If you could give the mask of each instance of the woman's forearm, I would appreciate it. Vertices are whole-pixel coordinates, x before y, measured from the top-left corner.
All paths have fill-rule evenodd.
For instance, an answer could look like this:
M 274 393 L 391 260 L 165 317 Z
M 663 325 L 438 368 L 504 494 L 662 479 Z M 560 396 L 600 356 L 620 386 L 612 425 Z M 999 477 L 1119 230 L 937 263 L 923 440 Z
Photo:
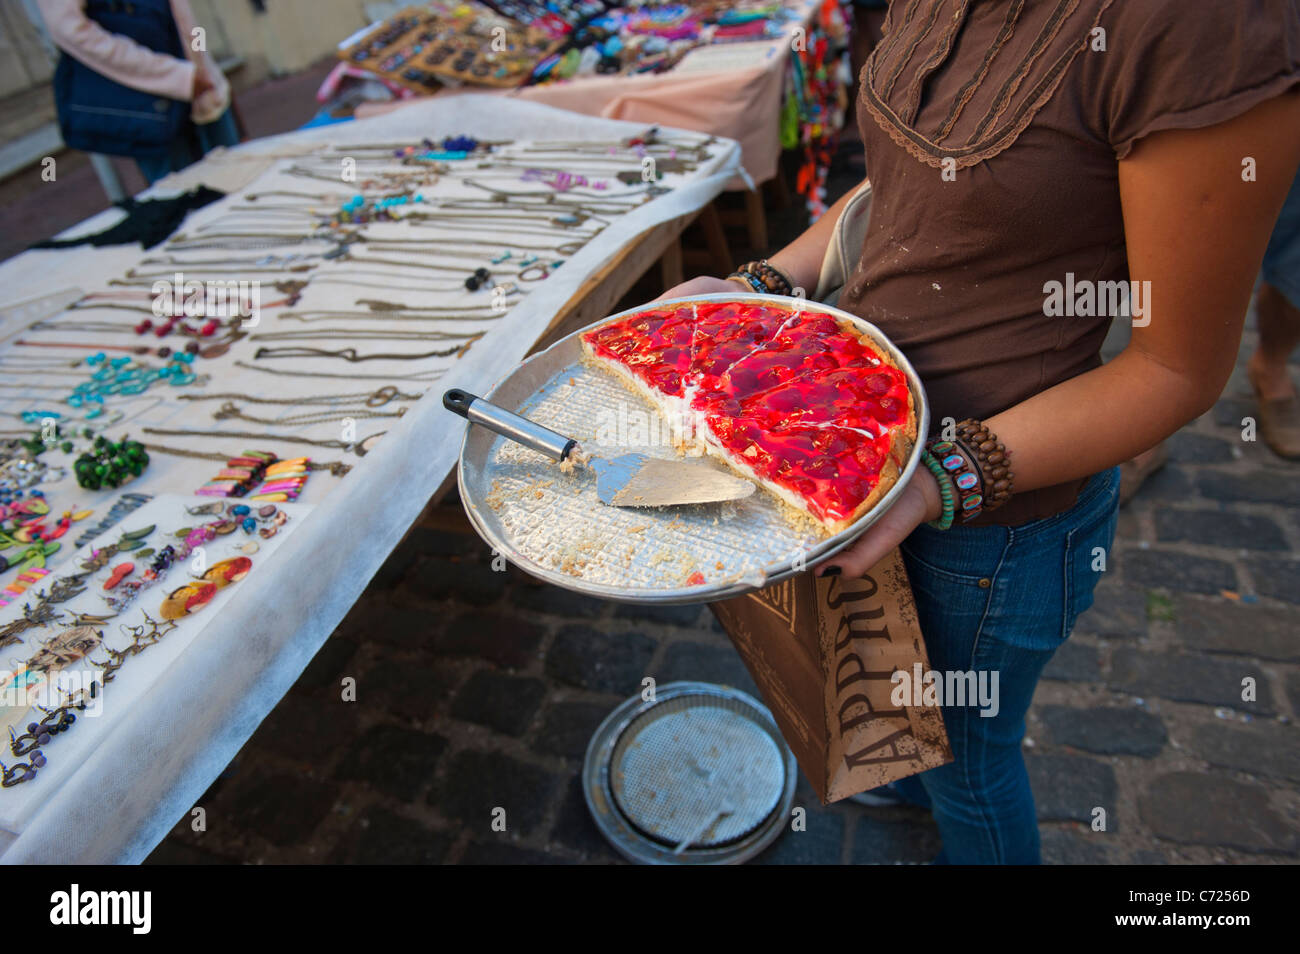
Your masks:
M 1129 459 L 1154 446 L 1212 406 L 1224 382 L 1211 374 L 1193 376 L 1164 365 L 1140 351 L 1130 347 L 1109 363 L 1050 388 L 986 420 L 987 425 L 1010 450 L 1015 492 L 1022 492 L 1086 477 Z
M 806 297 L 810 297 L 818 282 L 822 263 L 841 211 L 857 191 L 856 186 L 843 196 L 816 222 L 768 260 L 787 275 L 795 286 L 802 287 L 806 293 Z
M 1201 129 L 1170 129 L 1147 136 L 1118 166 L 1130 278 L 1155 291 L 1147 296 L 1147 324 L 1135 327 L 1128 347 L 1112 362 L 1045 391 L 986 421 L 1011 452 L 1015 491 L 1029 490 L 1090 475 L 1148 449 L 1212 406 L 1232 372 L 1253 283 L 1271 231 L 1300 160 L 1300 90 L 1267 101 L 1229 122 Z M 1239 176 L 1242 155 L 1256 157 L 1261 172 L 1253 182 Z

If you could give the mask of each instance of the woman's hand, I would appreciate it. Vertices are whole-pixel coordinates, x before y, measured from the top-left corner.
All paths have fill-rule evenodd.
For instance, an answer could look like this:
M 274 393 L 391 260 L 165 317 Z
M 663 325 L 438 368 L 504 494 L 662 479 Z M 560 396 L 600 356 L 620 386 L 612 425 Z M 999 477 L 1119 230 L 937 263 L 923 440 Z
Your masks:
M 216 88 L 216 83 L 203 65 L 197 63 L 193 72 L 193 80 L 190 101 L 194 102 L 205 93 Z
M 727 293 L 736 294 L 741 288 L 740 282 L 736 281 L 705 276 L 701 276 L 682 283 L 666 291 L 653 301 L 706 294 Z M 752 289 L 745 288 L 746 292 L 752 293 Z
M 939 518 L 942 513 L 942 502 L 937 481 L 931 472 L 924 466 L 919 465 L 893 506 L 849 547 L 831 557 L 816 568 L 816 574 L 820 576 L 838 572 L 847 577 L 860 577 L 865 573 L 923 522 Z

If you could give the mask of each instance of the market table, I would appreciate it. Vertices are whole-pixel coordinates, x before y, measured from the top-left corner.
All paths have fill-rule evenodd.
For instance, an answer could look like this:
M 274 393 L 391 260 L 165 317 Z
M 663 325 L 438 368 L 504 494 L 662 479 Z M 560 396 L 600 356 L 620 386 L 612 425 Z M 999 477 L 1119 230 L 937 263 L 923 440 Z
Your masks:
M 62 738 L 49 743 L 50 764 L 28 783 L 1 792 L 39 792 L 25 821 L 0 834 L 4 862 L 140 862 L 209 786 L 306 666 L 455 465 L 463 422 L 442 409 L 439 395 L 448 387 L 484 391 L 569 316 L 597 318 L 703 206 L 737 173 L 738 145 L 665 130 L 670 142 L 700 158 L 690 169 L 664 176 L 661 195 L 640 184 L 649 199 L 624 211 L 595 217 L 607 223 L 521 296 L 455 353 L 428 360 L 352 365 L 371 380 L 386 366 L 401 388 L 428 388 L 401 416 L 384 420 L 385 435 L 342 477 L 313 473 L 292 509 L 292 528 L 230 593 L 220 611 L 181 620 L 202 629 L 131 697 L 109 690 L 102 720 L 83 732 L 96 743 L 77 764 L 59 756 Z M 354 150 L 359 156 L 376 144 L 465 135 L 518 142 L 502 152 L 529 175 L 527 150 L 562 141 L 590 161 L 645 134 L 641 125 L 584 117 L 531 103 L 476 96 L 421 102 L 400 113 L 270 138 L 241 146 L 240 154 L 265 156 L 271 166 L 237 194 L 191 214 L 180 230 L 202 249 L 205 235 L 273 232 L 275 216 L 249 213 L 248 196 L 322 188 L 308 173 Z M 320 357 L 293 358 L 286 375 L 254 373 L 259 335 L 296 335 L 313 310 L 350 306 L 357 295 L 396 297 L 401 266 L 388 270 L 394 279 L 349 286 L 352 253 L 404 234 L 405 224 L 380 222 L 366 227 L 366 241 L 332 246 L 347 253 L 319 263 L 298 302 L 263 313 L 250 338 L 233 341 L 228 354 L 195 362 L 211 379 L 203 389 L 142 395 L 122 403 L 129 415 L 110 429 L 152 443 L 144 427 L 181 430 L 196 423 L 213 432 L 245 430 L 246 421 L 207 419 L 213 403 L 180 401 L 182 395 L 229 392 L 245 401 L 267 391 L 315 408 L 302 389 L 327 390 L 349 367 Z M 138 246 L 30 251 L 0 266 L 0 281 L 10 302 L 73 287 L 95 291 L 145 257 Z M 154 453 L 147 471 L 122 490 L 152 495 L 191 494 L 220 466 L 208 460 Z M 423 353 L 430 340 L 363 343 L 367 333 L 388 334 L 401 323 L 382 314 L 347 318 L 362 351 Z M 305 452 L 296 444 L 216 436 L 204 439 L 166 438 L 161 443 L 237 453 L 254 448 L 274 450 L 282 460 Z M 20 368 L 32 353 L 76 359 L 81 352 L 25 349 L 15 343 L 33 337 L 12 315 L 0 328 L 0 367 Z M 81 506 L 102 514 L 118 493 L 77 489 L 70 477 L 48 486 L 53 510 Z M 434 249 L 417 242 L 394 256 L 465 256 L 481 226 L 459 219 L 466 237 Z M 448 289 L 418 283 L 417 303 L 402 302 L 402 309 L 436 308 L 455 297 Z M 47 341 L 102 342 L 106 334 L 59 330 Z M 466 182 L 449 175 L 450 206 L 468 205 Z M 270 429 L 312 440 L 329 432 L 288 423 Z M 52 558 L 49 582 L 69 570 L 71 543 Z M 48 383 L 30 407 L 58 407 L 57 387 Z M 93 233 L 112 223 L 112 211 L 87 221 L 75 234 Z M 2 408 L 16 410 L 23 394 L 6 391 Z M 310 450 L 313 459 L 341 460 L 340 452 Z M 235 225 L 220 225 L 233 207 L 242 209 Z M 615 197 L 620 188 L 611 181 L 597 196 Z M 108 535 L 134 526 L 129 517 Z M 275 275 L 249 275 L 269 283 Z
M 579 76 L 572 79 L 498 91 L 504 97 L 539 103 L 594 116 L 705 132 L 740 142 L 743 173 L 728 184 L 730 190 L 745 190 L 745 217 L 751 246 L 764 249 L 768 243 L 762 198 L 755 185 L 777 179 L 781 150 L 780 121 L 787 74 L 796 42 L 806 43 L 822 0 L 799 0 L 791 5 L 799 15 L 786 24 L 780 37 L 702 46 L 691 50 L 667 72 L 608 76 Z M 356 112 L 361 117 L 401 109 L 418 100 L 403 100 L 392 103 L 362 104 Z M 464 88 L 440 90 L 438 97 L 462 96 Z

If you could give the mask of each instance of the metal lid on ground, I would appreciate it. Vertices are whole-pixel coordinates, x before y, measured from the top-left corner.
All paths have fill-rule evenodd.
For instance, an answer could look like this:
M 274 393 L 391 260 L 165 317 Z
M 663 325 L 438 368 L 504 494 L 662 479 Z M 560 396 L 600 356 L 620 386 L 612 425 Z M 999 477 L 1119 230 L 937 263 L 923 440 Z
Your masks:
M 659 687 L 652 702 L 637 696 L 620 705 L 601 725 L 589 745 L 584 771 L 584 793 L 597 825 L 621 855 L 635 862 L 657 864 L 737 864 L 758 854 L 779 835 L 790 814 L 796 777 L 794 761 L 767 709 L 743 692 L 706 683 L 678 682 Z

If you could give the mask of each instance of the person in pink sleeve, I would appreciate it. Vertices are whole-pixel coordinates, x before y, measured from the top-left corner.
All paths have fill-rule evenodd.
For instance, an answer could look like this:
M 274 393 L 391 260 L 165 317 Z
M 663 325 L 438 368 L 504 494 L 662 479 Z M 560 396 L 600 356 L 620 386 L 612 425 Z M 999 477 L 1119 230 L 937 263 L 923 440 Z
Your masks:
M 187 0 L 37 0 L 51 39 L 62 52 L 53 83 L 63 141 L 70 147 L 85 151 L 133 157 L 149 183 L 190 164 L 216 146 L 237 144 L 238 137 L 229 108 L 230 87 L 210 53 Z

